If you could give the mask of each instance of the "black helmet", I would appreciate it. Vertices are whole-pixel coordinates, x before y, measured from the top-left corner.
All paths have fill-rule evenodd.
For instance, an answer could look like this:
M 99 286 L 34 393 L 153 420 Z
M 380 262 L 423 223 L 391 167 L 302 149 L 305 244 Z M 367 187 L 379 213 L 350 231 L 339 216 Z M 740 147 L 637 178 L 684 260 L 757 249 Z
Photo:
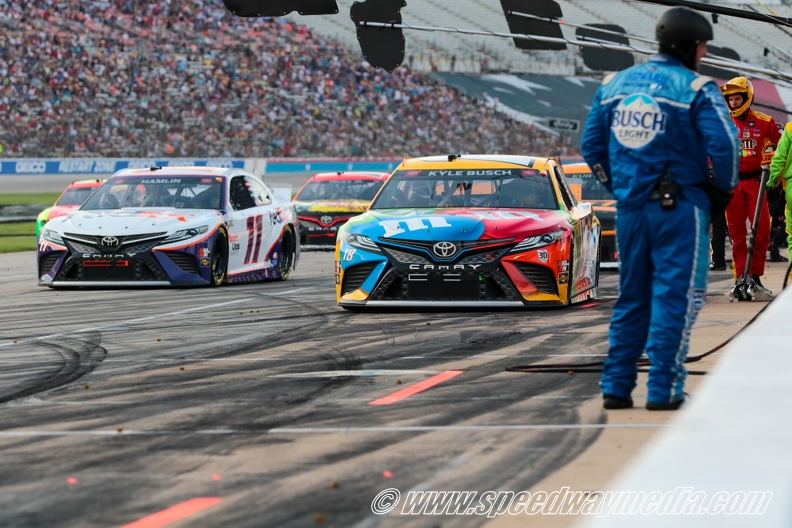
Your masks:
M 682 7 L 675 7 L 664 12 L 658 20 L 656 27 L 656 35 L 659 45 L 659 51 L 678 60 L 686 67 L 695 71 L 698 66 L 696 58 L 696 54 L 699 43 L 713 39 L 712 27 L 707 19 L 699 13 L 690 9 Z
M 674 48 L 683 43 L 689 44 L 704 41 L 709 41 L 713 39 L 713 30 L 711 25 L 705 17 L 696 11 L 683 7 L 675 7 L 664 12 L 658 20 L 656 27 L 656 39 L 661 46 Z

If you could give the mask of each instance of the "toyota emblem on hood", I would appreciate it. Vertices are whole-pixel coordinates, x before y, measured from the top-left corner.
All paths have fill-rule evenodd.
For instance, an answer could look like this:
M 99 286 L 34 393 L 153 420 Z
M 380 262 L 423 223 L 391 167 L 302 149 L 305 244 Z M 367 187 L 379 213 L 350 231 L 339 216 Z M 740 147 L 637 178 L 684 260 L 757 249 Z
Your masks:
M 120 244 L 120 240 L 116 237 L 110 236 L 106 236 L 101 239 L 101 244 L 104 249 L 113 250 L 117 249 Z
M 320 222 L 325 225 L 329 225 L 333 221 L 333 217 L 329 215 L 324 215 L 320 217 Z
M 457 251 L 456 245 L 451 242 L 444 241 L 434 244 L 433 249 L 433 253 L 437 256 L 441 258 L 448 258 L 454 255 Z

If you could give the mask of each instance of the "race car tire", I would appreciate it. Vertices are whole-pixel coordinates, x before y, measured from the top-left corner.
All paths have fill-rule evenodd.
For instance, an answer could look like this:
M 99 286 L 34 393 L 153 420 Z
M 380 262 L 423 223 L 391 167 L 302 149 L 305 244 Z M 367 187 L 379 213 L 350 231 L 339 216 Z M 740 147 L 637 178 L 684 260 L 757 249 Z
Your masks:
M 226 281 L 227 277 L 228 257 L 229 253 L 228 246 L 228 237 L 224 228 L 220 228 L 216 237 L 211 260 L 211 286 L 220 286 Z
M 296 246 L 294 233 L 291 227 L 287 226 L 284 231 L 282 239 L 282 253 L 279 265 L 281 277 L 280 280 L 284 281 L 288 279 L 293 268 L 295 257 L 295 250 Z

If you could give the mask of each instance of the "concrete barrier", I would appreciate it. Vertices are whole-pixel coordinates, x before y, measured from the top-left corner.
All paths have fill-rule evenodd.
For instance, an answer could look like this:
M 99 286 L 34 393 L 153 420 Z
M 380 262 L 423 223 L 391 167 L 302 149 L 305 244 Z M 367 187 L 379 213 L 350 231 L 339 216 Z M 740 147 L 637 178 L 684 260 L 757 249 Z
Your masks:
M 631 528 L 635 527 L 712 528 L 747 527 L 778 528 L 792 526 L 792 348 L 789 328 L 792 311 L 792 288 L 787 288 L 741 333 L 724 350 L 724 355 L 696 392 L 694 399 L 686 403 L 669 430 L 660 434 L 617 481 L 608 488 L 614 491 L 671 493 L 671 502 L 685 504 L 695 500 L 694 493 L 704 492 L 708 512 L 700 511 L 702 505 L 689 505 L 696 514 L 619 514 L 586 519 L 580 526 L 584 528 Z
M 347 158 L 221 158 L 58 158 L 26 159 L 0 159 L 0 176 L 66 175 L 107 175 L 126 168 L 145 168 L 153 166 L 211 166 L 243 169 L 261 174 L 274 173 L 329 172 L 346 171 L 368 171 L 391 172 L 401 162 L 400 158 L 355 159 Z

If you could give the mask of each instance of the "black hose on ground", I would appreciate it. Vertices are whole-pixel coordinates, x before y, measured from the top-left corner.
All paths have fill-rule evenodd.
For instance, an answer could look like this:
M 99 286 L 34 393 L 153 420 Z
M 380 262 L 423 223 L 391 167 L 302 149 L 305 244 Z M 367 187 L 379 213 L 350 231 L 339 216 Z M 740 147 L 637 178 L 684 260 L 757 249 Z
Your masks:
M 551 364 L 516 366 L 505 368 L 506 372 L 540 373 L 565 373 L 569 374 L 584 373 L 597 373 L 602 372 L 603 368 L 596 368 L 604 366 L 604 361 L 596 361 L 598 362 L 581 363 Z M 770 301 L 756 314 L 752 318 L 746 325 L 730 338 L 708 351 L 696 356 L 688 356 L 685 361 L 684 364 L 697 362 L 710 355 L 718 351 L 727 345 L 754 322 L 767 308 L 774 301 Z M 637 372 L 649 372 L 648 368 L 640 368 L 652 366 L 648 358 L 643 358 L 638 360 L 637 364 L 639 368 Z M 706 375 L 707 371 L 688 371 L 688 375 Z M 784 284 L 785 288 L 792 268 L 792 258 L 790 264 Z

